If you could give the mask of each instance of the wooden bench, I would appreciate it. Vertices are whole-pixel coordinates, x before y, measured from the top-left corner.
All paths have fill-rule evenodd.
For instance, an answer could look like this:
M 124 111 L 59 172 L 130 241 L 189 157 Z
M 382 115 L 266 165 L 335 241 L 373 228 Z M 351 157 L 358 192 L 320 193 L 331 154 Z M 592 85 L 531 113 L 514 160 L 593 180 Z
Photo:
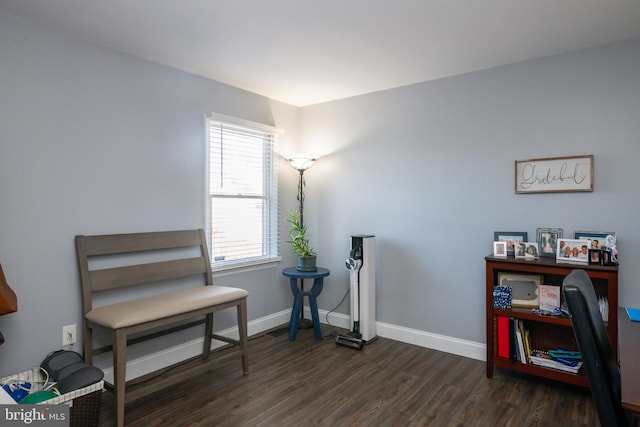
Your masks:
M 204 324 L 204 344 L 202 358 L 206 359 L 209 355 L 212 339 L 220 340 L 238 346 L 244 374 L 248 373 L 247 324 L 246 300 L 248 292 L 241 289 L 213 285 L 209 256 L 204 231 L 194 230 L 91 236 L 76 236 L 75 241 L 81 280 L 83 308 L 83 341 L 85 362 L 91 364 L 93 355 L 112 350 L 114 375 L 113 390 L 115 396 L 114 425 L 124 426 L 127 345 L 169 333 Z M 236 306 L 239 336 L 237 340 L 213 333 L 213 312 Z M 92 303 L 107 291 L 111 294 L 115 288 L 136 287 L 136 291 L 144 295 L 94 308 Z M 111 334 L 111 344 L 100 348 L 94 347 L 93 330 L 97 327 L 106 328 Z M 167 287 L 167 283 L 173 288 L 152 294 L 151 290 Z M 121 290 L 116 292 L 129 294 Z

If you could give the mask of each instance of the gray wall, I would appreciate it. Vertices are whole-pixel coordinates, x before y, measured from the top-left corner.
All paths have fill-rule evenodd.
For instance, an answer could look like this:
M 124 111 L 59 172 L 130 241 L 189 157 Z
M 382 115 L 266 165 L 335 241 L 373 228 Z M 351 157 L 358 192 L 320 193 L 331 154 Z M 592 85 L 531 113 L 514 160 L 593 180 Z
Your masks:
M 342 264 L 347 254 L 347 236 L 356 233 L 376 234 L 378 257 L 377 321 L 399 326 L 484 343 L 484 257 L 492 251 L 493 231 L 528 231 L 530 239 L 535 241 L 537 227 L 561 227 L 568 236 L 576 230 L 615 231 L 619 233 L 621 305 L 640 306 L 640 264 L 635 261 L 640 249 L 640 234 L 637 223 L 640 200 L 640 38 L 627 42 L 531 61 L 303 108 L 300 120 L 300 133 L 305 149 L 323 156 L 308 174 L 306 218 L 323 264 L 333 270 L 330 283 L 321 296 L 321 307 L 328 309 L 340 300 L 347 286 L 348 275 Z M 582 154 L 595 154 L 595 191 L 590 193 L 514 195 L 514 160 Z
M 0 262 L 19 297 L 20 311 L 0 318 L 0 329 L 8 340 L 0 349 L 0 376 L 35 367 L 48 351 L 60 348 L 62 325 L 81 322 L 79 285 L 73 243 L 73 235 L 200 227 L 204 226 L 204 113 L 213 111 L 284 128 L 283 154 L 301 149 L 323 156 L 307 174 L 305 217 L 321 264 L 332 270 L 320 299 L 321 310 L 330 310 L 340 301 L 349 284 L 345 261 L 350 233 L 375 233 L 378 247 L 378 322 L 484 344 L 484 256 L 489 253 L 494 230 L 524 230 L 534 237 L 536 227 L 563 227 L 566 234 L 578 230 L 617 230 L 622 262 L 620 288 L 621 304 L 640 306 L 640 292 L 635 283 L 639 267 L 632 262 L 640 249 L 640 238 L 635 222 L 638 207 L 640 115 L 640 39 L 299 109 L 217 83 L 93 45 L 0 13 Z M 575 154 L 595 154 L 595 193 L 514 195 L 513 160 Z M 219 277 L 219 282 L 249 289 L 249 320 L 261 319 L 290 308 L 291 295 L 279 270 L 294 261 L 285 245 L 283 262 L 275 267 Z M 295 207 L 296 173 L 281 161 L 280 178 L 281 207 L 284 211 Z
M 298 109 L 243 91 L 80 41 L 0 13 L 0 260 L 8 280 L 19 297 L 19 312 L 0 318 L 0 328 L 7 341 L 0 349 L 0 377 L 37 366 L 48 352 L 61 347 L 62 325 L 81 324 L 80 291 L 73 239 L 75 235 L 193 228 L 204 227 L 205 113 L 212 111 L 285 128 L 282 147 L 290 152 L 295 143 Z M 221 277 L 218 282 L 240 286 L 250 291 L 249 318 L 256 319 L 291 307 L 291 296 L 278 268 L 272 268 Z M 283 165 L 280 192 L 295 195 L 296 172 Z M 223 329 L 229 322 L 222 320 L 217 326 Z

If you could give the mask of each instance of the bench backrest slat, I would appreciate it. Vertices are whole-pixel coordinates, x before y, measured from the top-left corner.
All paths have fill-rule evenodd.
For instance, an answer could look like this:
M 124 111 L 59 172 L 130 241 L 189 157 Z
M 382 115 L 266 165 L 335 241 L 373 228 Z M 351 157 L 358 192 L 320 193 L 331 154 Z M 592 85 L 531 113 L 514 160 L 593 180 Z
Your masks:
M 203 229 L 193 230 L 88 236 L 76 235 L 76 248 L 81 279 L 83 307 L 84 315 L 92 309 L 92 292 L 108 290 L 147 283 L 198 275 L 202 275 L 204 279 L 204 285 L 213 285 L 209 254 Z M 90 270 L 89 261 L 92 257 L 99 258 L 105 256 L 128 254 L 134 256 L 139 253 L 187 248 L 199 248 L 199 254 L 194 254 L 188 249 L 188 257 L 183 254 L 168 260 L 141 263 Z
M 178 278 L 207 273 L 204 263 L 207 261 L 202 257 L 195 258 L 175 260 L 112 268 L 89 271 L 92 291 L 97 291 L 113 289 L 146 283 Z
M 106 255 L 124 253 L 140 252 L 184 247 L 195 246 L 199 246 L 202 242 L 201 230 L 186 230 L 182 231 L 174 231 L 109 235 L 87 236 L 78 236 L 83 238 L 84 242 L 84 257 L 89 257 L 99 255 Z

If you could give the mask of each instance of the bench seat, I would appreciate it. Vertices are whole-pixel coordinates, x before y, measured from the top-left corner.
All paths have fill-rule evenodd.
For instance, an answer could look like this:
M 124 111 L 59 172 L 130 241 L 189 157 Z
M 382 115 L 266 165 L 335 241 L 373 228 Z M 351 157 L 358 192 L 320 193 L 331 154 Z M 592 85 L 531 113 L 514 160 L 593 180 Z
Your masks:
M 186 289 L 104 306 L 93 309 L 85 315 L 86 319 L 93 324 L 112 329 L 116 329 L 139 325 L 185 313 L 189 313 L 227 303 L 248 296 L 248 291 L 236 288 L 213 285 Z

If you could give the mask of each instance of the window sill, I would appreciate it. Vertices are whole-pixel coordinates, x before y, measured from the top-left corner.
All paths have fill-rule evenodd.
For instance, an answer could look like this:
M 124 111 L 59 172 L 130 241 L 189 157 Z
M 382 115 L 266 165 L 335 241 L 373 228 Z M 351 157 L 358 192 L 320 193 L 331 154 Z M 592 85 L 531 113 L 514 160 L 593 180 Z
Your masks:
M 282 259 L 281 257 L 268 258 L 269 259 L 246 262 L 240 262 L 236 264 L 232 264 L 221 266 L 212 267 L 212 274 L 214 278 L 240 273 L 276 267 L 277 265 Z

